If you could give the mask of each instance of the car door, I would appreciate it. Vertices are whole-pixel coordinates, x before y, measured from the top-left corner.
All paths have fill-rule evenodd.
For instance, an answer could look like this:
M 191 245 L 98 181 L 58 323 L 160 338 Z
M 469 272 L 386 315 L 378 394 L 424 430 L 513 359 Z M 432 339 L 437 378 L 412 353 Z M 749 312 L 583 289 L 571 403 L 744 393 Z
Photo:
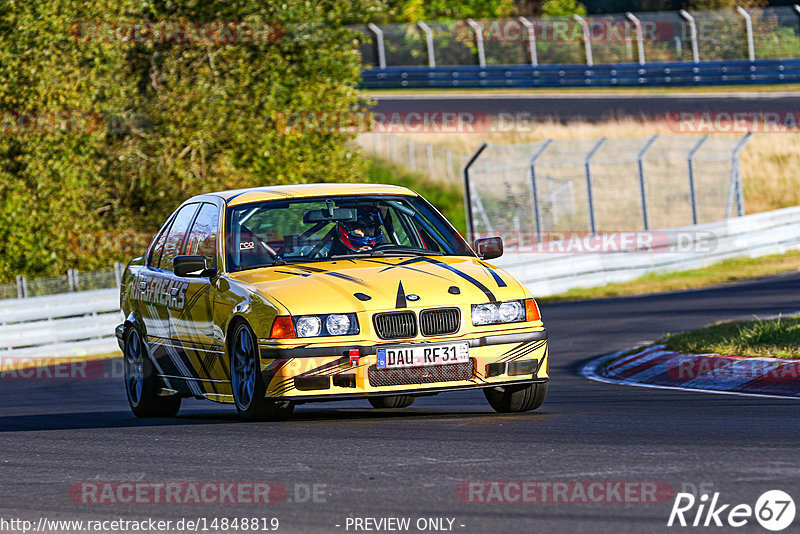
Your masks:
M 198 395 L 203 391 L 187 378 L 197 377 L 190 364 L 175 346 L 171 310 L 181 302 L 175 297 L 180 296 L 182 284 L 172 273 L 173 260 L 183 249 L 190 226 L 201 204 L 196 202 L 182 206 L 172 218 L 172 222 L 167 231 L 162 233 L 148 260 L 148 265 L 142 280 L 138 281 L 142 296 L 141 300 L 143 321 L 147 332 L 147 342 L 158 373 L 166 378 L 173 388 L 183 393 Z
M 220 393 L 219 385 L 223 382 L 229 380 L 229 372 L 223 362 L 222 336 L 215 329 L 213 312 L 215 296 L 215 287 L 210 276 L 195 276 L 179 277 L 173 274 L 174 283 L 171 289 L 171 304 L 169 308 L 172 330 L 172 343 L 190 365 L 196 380 L 204 393 Z M 220 208 L 216 204 L 204 202 L 200 207 L 193 221 L 181 252 L 183 254 L 201 255 L 205 257 L 207 267 L 215 269 L 218 263 L 217 252 L 217 237 L 219 226 Z

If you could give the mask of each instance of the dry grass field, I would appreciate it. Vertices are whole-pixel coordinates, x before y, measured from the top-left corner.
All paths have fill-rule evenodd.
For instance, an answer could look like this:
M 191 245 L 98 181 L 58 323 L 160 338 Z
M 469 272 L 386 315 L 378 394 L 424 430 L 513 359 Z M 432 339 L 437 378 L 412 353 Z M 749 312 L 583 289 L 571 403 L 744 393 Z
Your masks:
M 800 203 L 800 133 L 755 133 L 741 155 L 741 163 L 746 211 L 752 213 L 796 205 Z M 556 122 L 542 122 L 524 132 L 441 134 L 427 134 L 417 133 L 407 136 L 415 141 L 437 145 L 461 152 L 471 152 L 484 140 L 492 144 L 511 144 L 535 142 L 547 139 L 594 139 L 602 137 L 635 138 L 657 134 L 690 136 L 696 134 L 676 134 L 667 122 L 662 120 L 619 119 L 601 123 L 575 122 L 564 124 Z M 738 134 L 729 137 L 742 137 Z

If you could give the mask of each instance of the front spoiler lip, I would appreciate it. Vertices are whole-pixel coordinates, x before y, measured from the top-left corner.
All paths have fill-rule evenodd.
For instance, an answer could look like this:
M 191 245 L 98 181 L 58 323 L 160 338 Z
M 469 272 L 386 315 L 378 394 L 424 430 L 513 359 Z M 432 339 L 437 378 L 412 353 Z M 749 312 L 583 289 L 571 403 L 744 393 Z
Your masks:
M 395 340 L 385 343 L 361 346 L 357 345 L 348 345 L 306 348 L 307 347 L 285 348 L 260 347 L 260 354 L 262 359 L 278 359 L 301 358 L 344 356 L 348 355 L 349 350 L 359 349 L 359 356 L 371 355 L 376 354 L 377 348 L 384 346 L 393 346 L 404 343 L 414 344 L 468 341 L 470 348 L 515 343 L 546 340 L 548 337 L 546 329 L 530 332 L 488 335 L 480 337 L 458 340 L 441 340 L 421 341 Z
M 460 386 L 450 386 L 435 388 L 420 388 L 407 391 L 374 392 L 355 394 L 343 393 L 339 394 L 335 393 L 320 395 L 282 396 L 269 396 L 268 399 L 292 401 L 295 404 L 301 404 L 305 402 L 342 401 L 363 399 L 369 397 L 382 397 L 399 395 L 418 396 L 423 396 L 447 392 L 452 392 L 469 390 L 532 384 L 537 383 L 545 383 L 549 382 L 549 378 L 536 378 L 538 379 L 515 380 L 500 383 L 484 384 L 472 384 Z

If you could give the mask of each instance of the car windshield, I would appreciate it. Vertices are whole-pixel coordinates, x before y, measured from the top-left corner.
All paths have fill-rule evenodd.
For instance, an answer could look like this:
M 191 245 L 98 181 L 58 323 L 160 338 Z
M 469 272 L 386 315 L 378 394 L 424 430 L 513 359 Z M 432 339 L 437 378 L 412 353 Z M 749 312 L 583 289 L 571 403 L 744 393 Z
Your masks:
M 434 255 L 460 256 L 473 254 L 464 239 L 422 198 L 409 196 L 369 196 L 365 195 L 266 201 L 231 207 L 227 210 L 227 233 L 225 241 L 228 270 L 235 271 L 294 262 L 318 261 L 351 256 Z

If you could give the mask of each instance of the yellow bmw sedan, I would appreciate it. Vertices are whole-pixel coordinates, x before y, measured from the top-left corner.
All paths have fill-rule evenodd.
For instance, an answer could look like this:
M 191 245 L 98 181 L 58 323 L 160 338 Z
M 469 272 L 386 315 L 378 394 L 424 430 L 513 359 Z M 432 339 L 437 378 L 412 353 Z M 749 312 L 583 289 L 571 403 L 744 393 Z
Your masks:
M 472 248 L 429 202 L 407 188 L 385 185 L 349 184 L 317 184 L 258 188 L 203 194 L 187 200 L 168 218 L 144 255 L 129 262 L 122 279 L 121 306 L 125 321 L 115 329 L 125 359 L 125 388 L 132 412 L 139 417 L 175 416 L 183 398 L 192 397 L 233 404 L 243 419 L 279 419 L 288 417 L 297 403 L 365 398 L 374 408 L 404 408 L 418 397 L 443 392 L 480 388 L 496 412 L 521 412 L 536 409 L 544 402 L 548 389 L 547 337 L 536 302 L 525 288 L 506 272 L 486 262 L 503 254 L 501 238 L 478 239 Z

